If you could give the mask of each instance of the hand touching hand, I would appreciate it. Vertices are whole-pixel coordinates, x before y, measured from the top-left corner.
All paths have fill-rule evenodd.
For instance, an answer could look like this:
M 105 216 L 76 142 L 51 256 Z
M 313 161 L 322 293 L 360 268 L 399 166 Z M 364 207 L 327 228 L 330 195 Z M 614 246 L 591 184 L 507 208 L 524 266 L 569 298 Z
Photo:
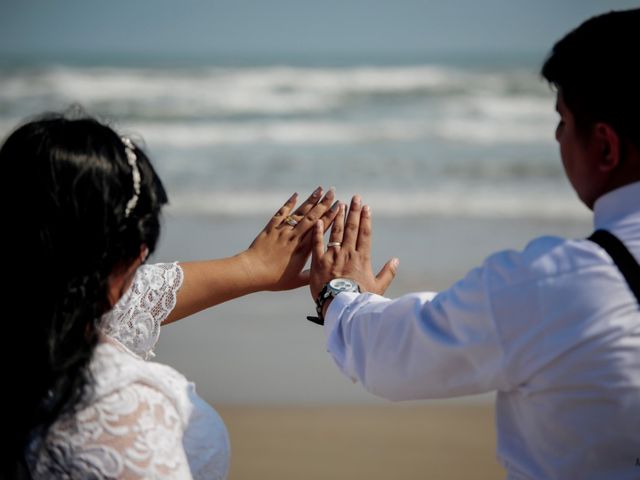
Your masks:
M 332 208 L 335 193 L 331 190 L 321 199 L 323 188 L 319 187 L 294 211 L 298 194 L 293 195 L 275 214 L 245 252 L 241 254 L 244 265 L 254 282 L 255 290 L 287 290 L 309 284 L 309 271 L 302 271 L 310 253 L 312 240 L 312 227 L 318 222 L 328 229 L 337 214 L 337 204 Z
M 330 233 L 329 246 L 325 252 L 323 237 L 327 222 L 316 222 L 313 234 L 312 259 L 311 265 L 310 284 L 311 295 L 315 300 L 325 284 L 335 277 L 342 277 L 353 279 L 359 284 L 361 291 L 367 291 L 379 294 L 383 294 L 394 279 L 399 261 L 395 258 L 388 261 L 377 275 L 373 273 L 371 263 L 371 213 L 368 206 L 362 207 L 360 197 L 354 196 L 345 222 L 345 204 L 340 204 Z
M 170 323 L 207 308 L 250 293 L 265 290 L 286 290 L 309 284 L 309 273 L 302 271 L 309 256 L 312 242 L 312 227 L 319 222 L 326 228 L 330 226 L 337 213 L 337 205 L 331 209 L 334 193 L 331 189 L 322 199 L 322 188 L 317 188 L 310 197 L 295 210 L 297 194 L 293 195 L 276 213 L 258 235 L 248 249 L 232 257 L 202 261 L 180 262 L 184 275 L 183 283 L 177 295 L 176 305 L 169 316 L 163 323 Z

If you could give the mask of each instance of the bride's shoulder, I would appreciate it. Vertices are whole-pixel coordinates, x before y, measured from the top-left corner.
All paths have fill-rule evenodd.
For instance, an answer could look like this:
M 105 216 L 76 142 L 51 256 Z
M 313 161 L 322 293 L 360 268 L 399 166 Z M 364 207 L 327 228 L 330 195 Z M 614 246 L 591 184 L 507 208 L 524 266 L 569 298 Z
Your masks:
M 38 472 L 53 472 L 58 467 L 73 478 L 162 478 L 167 476 L 183 478 L 189 470 L 182 444 L 185 422 L 176 406 L 165 393 L 150 385 L 135 381 L 90 401 L 74 414 L 55 423 L 49 431 L 45 442 L 32 458 L 36 478 L 43 478 Z

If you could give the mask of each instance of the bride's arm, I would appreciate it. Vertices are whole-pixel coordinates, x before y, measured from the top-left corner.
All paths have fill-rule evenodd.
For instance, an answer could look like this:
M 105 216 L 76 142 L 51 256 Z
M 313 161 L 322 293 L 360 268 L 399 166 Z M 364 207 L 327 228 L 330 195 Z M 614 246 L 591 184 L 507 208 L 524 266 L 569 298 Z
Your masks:
M 333 222 L 338 208 L 332 208 L 334 193 L 332 189 L 321 199 L 322 189 L 318 188 L 311 196 L 294 211 L 297 195 L 293 195 L 276 213 L 247 249 L 232 257 L 212 260 L 180 263 L 184 276 L 183 283 L 177 294 L 175 307 L 163 323 L 165 325 L 207 308 L 250 293 L 267 290 L 271 291 L 288 290 L 308 284 L 308 272 L 302 271 L 310 253 L 311 245 L 311 229 L 318 220 L 322 220 L 326 228 Z M 294 227 L 285 221 L 290 214 L 298 223 Z

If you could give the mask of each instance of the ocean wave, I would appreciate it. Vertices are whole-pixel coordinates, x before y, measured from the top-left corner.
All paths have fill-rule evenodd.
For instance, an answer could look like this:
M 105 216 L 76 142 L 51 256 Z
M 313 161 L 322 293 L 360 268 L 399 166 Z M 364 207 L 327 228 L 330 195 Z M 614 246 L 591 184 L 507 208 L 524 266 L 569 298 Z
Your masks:
M 479 119 L 451 116 L 445 116 L 437 121 L 426 119 L 409 121 L 391 119 L 367 121 L 297 120 L 273 120 L 269 121 L 192 123 L 178 122 L 134 122 L 125 124 L 126 128 L 139 134 L 151 145 L 159 147 L 174 147 L 197 148 L 211 146 L 267 143 L 289 145 L 361 144 L 366 143 L 426 140 L 435 138 L 459 142 L 486 144 L 549 143 L 553 137 L 553 125 L 551 117 L 546 121 L 524 120 L 518 122 L 508 118 L 487 118 Z
M 387 141 L 402 141 L 418 139 L 429 135 L 429 127 L 418 123 L 406 123 L 390 121 L 355 124 L 350 122 L 302 120 L 284 121 L 229 123 L 220 122 L 203 124 L 165 123 L 132 123 L 127 127 L 141 134 L 149 144 L 160 146 L 186 147 L 190 148 L 234 144 L 269 143 L 286 144 L 336 144 Z
M 551 92 L 532 73 L 513 68 L 477 69 L 425 65 L 421 66 L 308 68 L 290 67 L 198 68 L 184 69 L 59 67 L 0 71 L 0 136 L 4 136 L 24 118 L 46 110 L 60 111 L 71 103 L 82 103 L 89 113 L 110 121 L 122 133 L 144 141 L 168 186 L 178 191 L 174 199 L 178 211 L 225 215 L 250 214 L 255 203 L 268 204 L 259 194 L 248 192 L 249 204 L 231 194 L 228 199 L 206 193 L 205 187 L 220 186 L 226 191 L 260 190 L 264 184 L 276 190 L 315 178 L 328 178 L 341 187 L 363 184 L 374 191 L 377 212 L 390 215 L 533 215 L 530 205 L 541 204 L 546 215 L 573 215 L 555 195 L 520 188 L 525 180 L 550 184 L 562 175 L 553 146 L 553 100 Z M 277 205 L 279 196 L 267 193 L 265 198 Z M 467 191 L 477 191 L 474 200 L 466 200 Z M 452 182 L 459 186 L 451 190 L 439 188 Z M 484 191 L 477 190 L 478 181 L 490 186 Z M 429 194 L 409 193 L 425 187 Z
M 432 65 L 389 67 L 310 68 L 289 67 L 168 69 L 62 67 L 32 70 L 0 72 L 3 88 L 0 92 L 0 106 L 40 103 L 51 109 L 65 103 L 78 102 L 101 113 L 122 117 L 153 118 L 189 118 L 231 115 L 271 115 L 324 113 L 389 97 L 425 99 L 472 96 L 481 97 L 548 97 L 548 91 L 533 74 L 516 69 L 493 71 L 475 70 Z
M 363 192 L 363 201 L 371 207 L 374 216 L 389 217 L 451 216 L 451 217 L 541 219 L 552 220 L 583 220 L 589 217 L 589 212 L 575 197 L 569 190 L 531 189 L 521 188 L 517 191 L 486 187 L 476 188 L 472 187 L 463 189 L 447 189 L 424 192 L 388 191 L 373 191 Z M 180 215 L 239 216 L 269 215 L 275 212 L 291 192 L 222 191 L 214 192 L 203 192 L 185 191 L 172 194 L 169 213 Z
M 371 121 L 291 120 L 279 120 L 240 122 L 156 122 L 122 121 L 114 122 L 117 128 L 142 139 L 155 149 L 172 148 L 202 148 L 229 145 L 273 144 L 284 145 L 358 145 L 385 142 L 401 142 L 438 140 L 468 144 L 488 145 L 552 143 L 554 125 L 552 116 L 545 120 L 522 119 L 518 121 L 507 118 L 469 118 L 443 115 L 439 120 L 396 120 L 392 119 Z M 24 120 L 18 117 L 0 118 L 0 138 L 5 136 Z

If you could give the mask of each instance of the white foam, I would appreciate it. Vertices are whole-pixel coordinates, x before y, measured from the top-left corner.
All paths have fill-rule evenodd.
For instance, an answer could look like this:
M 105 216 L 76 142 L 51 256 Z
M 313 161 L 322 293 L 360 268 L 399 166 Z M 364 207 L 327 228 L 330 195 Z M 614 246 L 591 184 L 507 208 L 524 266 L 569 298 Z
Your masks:
M 158 146 L 185 147 L 189 148 L 230 144 L 244 144 L 264 142 L 282 144 L 335 144 L 410 140 L 429 137 L 431 127 L 419 122 L 378 121 L 358 123 L 335 121 L 309 120 L 298 120 L 296 121 L 258 121 L 237 123 L 233 122 L 213 122 L 196 124 L 138 122 L 126 124 L 126 128 L 139 133 L 145 138 L 148 144 Z
M 125 124 L 126 128 L 137 132 L 152 145 L 190 148 L 223 145 L 266 143 L 299 145 L 304 144 L 357 144 L 388 141 L 428 140 L 434 138 L 467 143 L 493 144 L 510 143 L 540 143 L 547 144 L 553 141 L 553 118 L 546 121 L 525 120 L 517 121 L 509 117 L 495 117 L 469 118 L 462 115 L 445 115 L 439 119 L 396 120 L 392 118 L 364 121 L 296 120 L 280 120 L 233 122 L 200 122 L 196 124 L 184 122 L 129 122 Z
M 30 71 L 2 76 L 3 88 L 0 92 L 0 100 L 7 102 L 38 98 L 44 101 L 79 102 L 91 109 L 98 107 L 116 115 L 135 115 L 152 116 L 156 118 L 182 116 L 192 118 L 199 115 L 308 113 L 329 111 L 341 106 L 354 95 L 414 94 L 421 95 L 444 95 L 466 93 L 477 95 L 509 95 L 510 83 L 524 84 L 529 91 L 544 92 L 537 79 L 523 76 L 517 72 L 495 73 L 426 65 L 422 66 L 389 67 L 311 68 L 277 67 L 245 68 L 206 68 L 186 70 L 169 69 L 53 67 L 36 73 Z

